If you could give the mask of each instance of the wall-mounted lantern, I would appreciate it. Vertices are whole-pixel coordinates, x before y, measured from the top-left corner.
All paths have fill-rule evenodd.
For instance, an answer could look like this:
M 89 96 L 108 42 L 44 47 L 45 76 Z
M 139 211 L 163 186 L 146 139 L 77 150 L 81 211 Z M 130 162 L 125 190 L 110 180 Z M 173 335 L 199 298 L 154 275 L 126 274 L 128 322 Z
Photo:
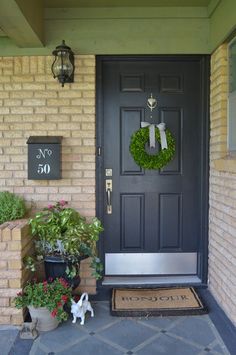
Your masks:
M 71 48 L 66 45 L 64 40 L 63 40 L 61 45 L 57 46 L 55 50 L 52 53 L 55 57 L 54 61 L 51 68 L 52 69 L 53 77 L 58 79 L 58 80 L 62 85 L 63 88 L 65 82 L 66 83 L 70 83 L 74 81 L 74 54 L 71 49 Z

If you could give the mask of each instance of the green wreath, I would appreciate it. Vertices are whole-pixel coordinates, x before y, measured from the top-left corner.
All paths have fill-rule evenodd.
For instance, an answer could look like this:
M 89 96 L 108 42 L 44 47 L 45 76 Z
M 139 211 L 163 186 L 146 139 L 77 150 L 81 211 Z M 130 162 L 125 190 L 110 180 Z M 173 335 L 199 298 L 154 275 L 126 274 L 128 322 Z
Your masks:
M 149 140 L 149 128 L 145 127 L 140 129 L 131 136 L 130 151 L 136 163 L 141 167 L 147 169 L 160 169 L 169 163 L 173 159 L 175 152 L 175 142 L 173 137 L 169 129 L 165 130 L 168 149 L 159 150 L 158 154 L 152 155 L 148 154 L 145 149 L 145 145 Z M 161 142 L 159 129 L 155 127 L 155 135 L 156 141 Z

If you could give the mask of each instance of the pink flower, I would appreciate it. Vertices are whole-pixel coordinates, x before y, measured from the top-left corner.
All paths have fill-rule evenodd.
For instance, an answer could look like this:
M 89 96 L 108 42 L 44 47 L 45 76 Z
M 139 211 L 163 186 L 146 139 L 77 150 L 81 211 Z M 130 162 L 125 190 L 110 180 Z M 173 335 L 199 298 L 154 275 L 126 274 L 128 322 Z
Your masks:
M 53 209 L 54 206 L 51 204 L 49 204 L 48 207 L 49 210 Z
M 47 281 L 43 281 L 43 286 L 44 292 L 47 292 L 48 291 L 48 287 L 47 289 L 48 285 Z
M 60 282 L 62 286 L 67 287 L 68 287 L 68 284 L 65 279 L 61 278 L 59 278 L 59 282 Z
M 68 202 L 64 200 L 60 200 L 59 203 L 61 207 L 65 206 Z
M 22 292 L 18 292 L 17 295 L 18 296 L 22 296 L 24 294 Z
M 68 299 L 68 296 L 64 295 L 62 295 L 61 300 L 66 303 Z
M 51 313 L 52 317 L 55 317 L 56 316 L 58 312 L 57 309 L 54 309 Z

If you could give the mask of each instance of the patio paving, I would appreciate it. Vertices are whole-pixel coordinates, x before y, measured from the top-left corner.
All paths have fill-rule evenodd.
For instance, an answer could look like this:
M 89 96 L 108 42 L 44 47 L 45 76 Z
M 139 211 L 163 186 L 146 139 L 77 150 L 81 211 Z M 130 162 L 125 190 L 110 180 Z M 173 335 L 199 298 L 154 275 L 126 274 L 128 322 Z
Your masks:
M 16 339 L 18 334 L 18 330 L 14 327 L 8 326 L 1 326 L 0 329 L 0 354 L 8 354 Z
M 52 355 L 56 354 L 67 355 L 79 354 L 88 355 L 94 354 L 99 355 L 117 355 L 121 354 L 154 355 L 158 354 L 179 355 L 230 354 L 223 342 L 219 334 L 208 315 L 195 316 L 132 318 L 114 317 L 110 315 L 109 308 L 109 303 L 104 301 L 93 302 L 95 314 L 95 318 L 91 318 L 88 312 L 84 327 L 80 325 L 78 319 L 76 324 L 72 324 L 70 318 L 67 322 L 60 324 L 58 328 L 50 332 L 41 333 L 35 341 L 23 340 L 19 338 L 15 329 L 7 330 L 14 332 L 5 336 L 13 339 L 10 346 L 2 347 L 4 331 L 0 331 L 0 355 Z M 14 346 L 11 345 L 15 339 Z

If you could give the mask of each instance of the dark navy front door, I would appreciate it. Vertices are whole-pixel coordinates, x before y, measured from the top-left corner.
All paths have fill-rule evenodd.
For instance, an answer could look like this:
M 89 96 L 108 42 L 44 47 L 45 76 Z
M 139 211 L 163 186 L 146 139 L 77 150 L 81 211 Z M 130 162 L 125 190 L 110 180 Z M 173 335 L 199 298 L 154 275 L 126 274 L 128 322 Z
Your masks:
M 104 225 L 103 249 L 106 275 L 200 275 L 203 268 L 204 242 L 206 235 L 204 228 L 206 209 L 206 189 L 207 183 L 206 158 L 207 148 L 206 87 L 204 78 L 206 65 L 205 58 L 198 56 L 192 57 L 172 57 L 98 58 L 100 70 L 98 105 L 99 118 L 98 143 L 101 147 L 101 154 L 98 158 L 98 168 L 100 172 L 99 189 L 103 196 L 100 208 Z M 141 121 L 156 123 L 164 122 L 175 138 L 176 152 L 174 160 L 160 170 L 144 170 L 137 165 L 129 151 L 130 139 L 131 135 L 140 128 Z M 151 93 L 157 101 L 157 107 L 152 114 L 147 106 L 147 101 Z M 107 188 L 106 180 L 112 184 L 112 189 Z M 109 202 L 112 206 L 109 212 Z

